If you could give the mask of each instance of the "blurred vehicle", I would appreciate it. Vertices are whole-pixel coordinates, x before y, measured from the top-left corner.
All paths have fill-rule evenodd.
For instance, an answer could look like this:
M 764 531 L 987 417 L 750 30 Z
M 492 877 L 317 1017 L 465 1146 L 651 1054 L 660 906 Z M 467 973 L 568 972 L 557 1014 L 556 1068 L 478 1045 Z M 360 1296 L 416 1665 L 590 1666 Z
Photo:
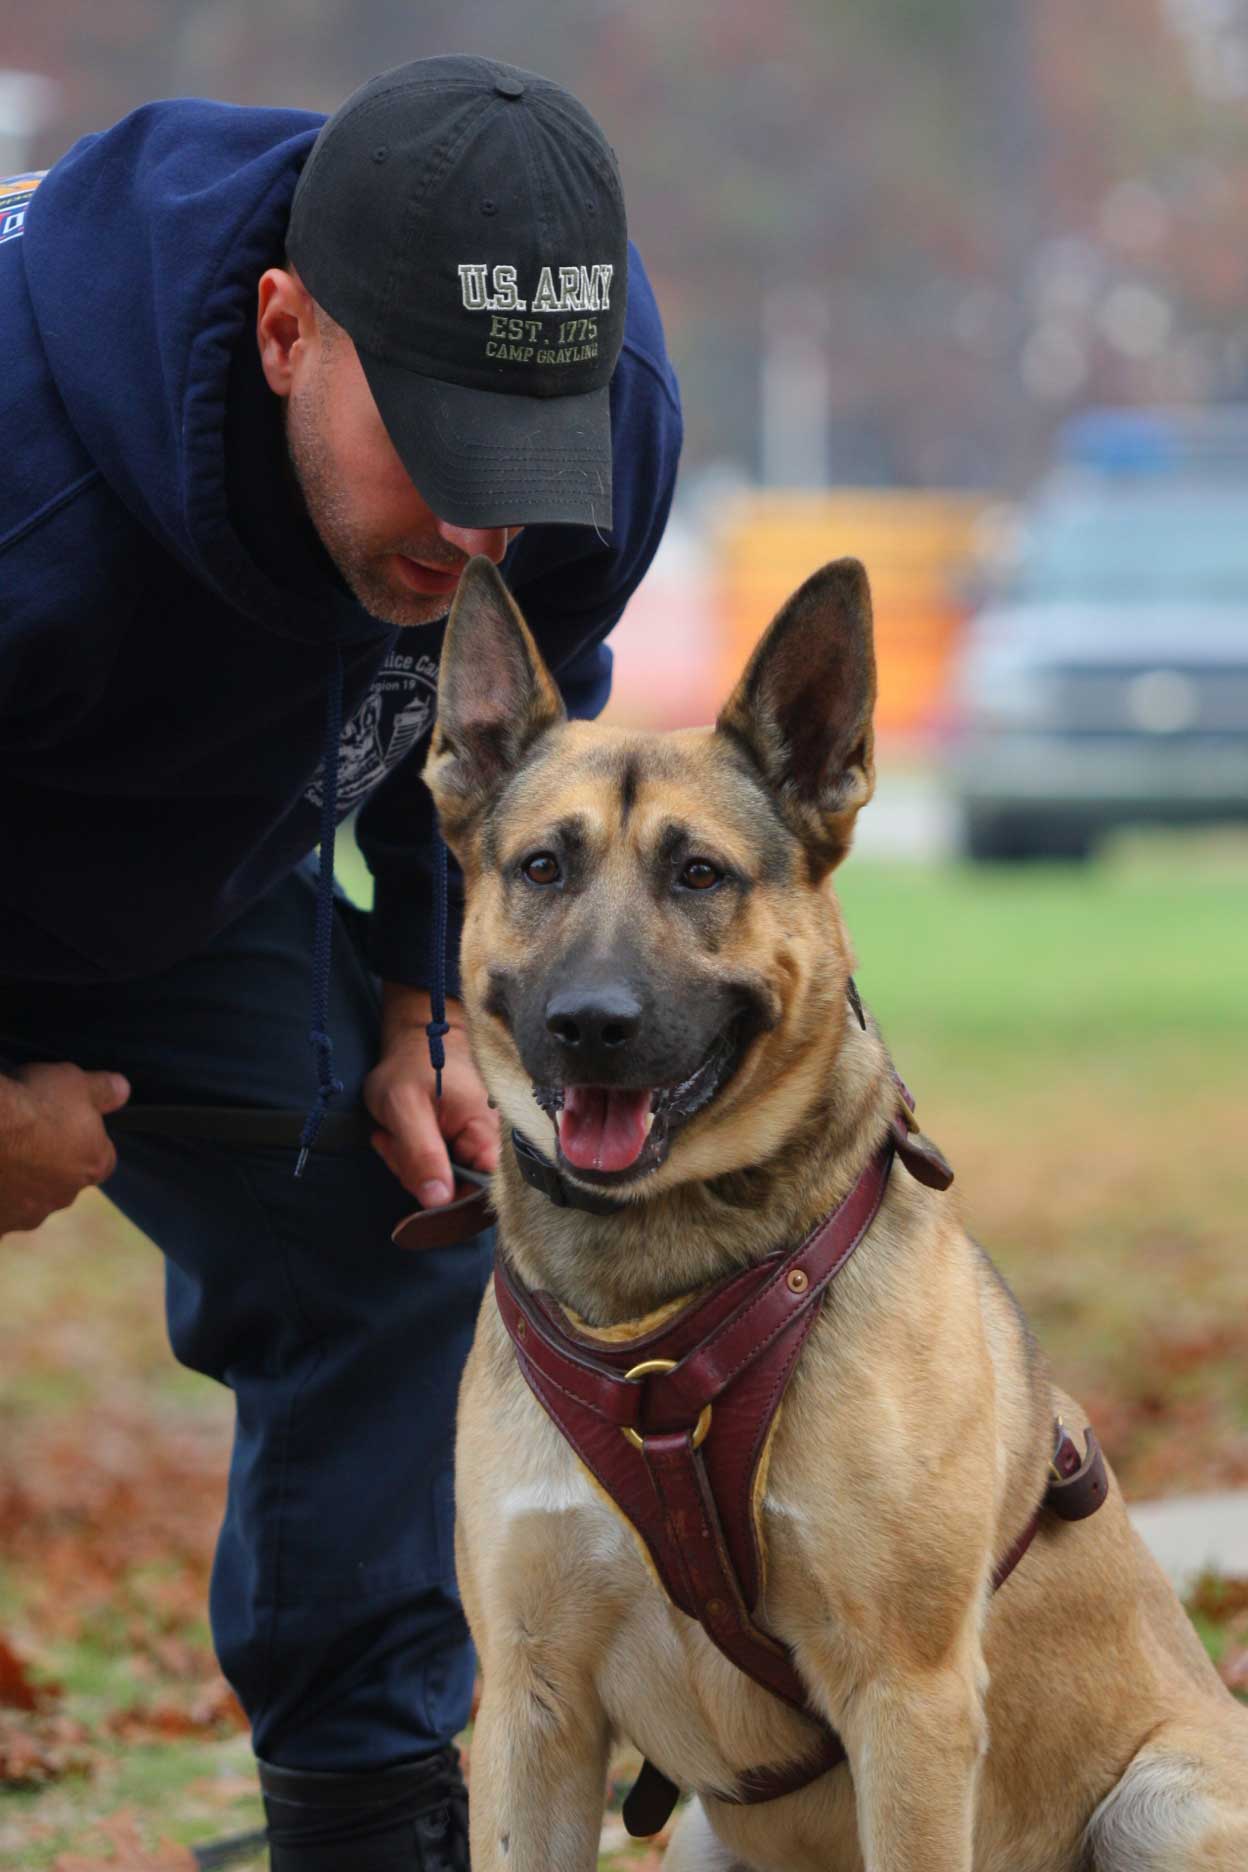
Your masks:
M 969 856 L 982 859 L 1087 858 L 1101 833 L 1126 823 L 1248 820 L 1248 419 L 1237 410 L 1169 419 L 1166 412 L 1089 412 L 1062 437 L 1060 466 L 1021 512 L 1009 571 L 999 591 L 973 618 L 955 668 L 954 697 L 960 725 L 952 762 Z

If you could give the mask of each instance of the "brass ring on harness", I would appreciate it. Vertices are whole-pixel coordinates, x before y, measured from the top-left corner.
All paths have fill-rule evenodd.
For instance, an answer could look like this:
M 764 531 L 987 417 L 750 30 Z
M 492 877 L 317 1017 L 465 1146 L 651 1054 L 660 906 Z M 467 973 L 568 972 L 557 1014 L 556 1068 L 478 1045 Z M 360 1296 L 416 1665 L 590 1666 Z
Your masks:
M 624 1374 L 625 1380 L 633 1380 L 652 1373 L 666 1373 L 675 1369 L 678 1361 L 666 1359 L 649 1359 L 639 1363 Z M 693 1431 L 691 1446 L 695 1450 L 700 1447 L 709 1431 L 712 1417 L 712 1406 L 709 1402 L 703 1407 Z M 636 1449 L 643 1450 L 644 1442 L 642 1435 L 630 1426 L 621 1426 L 623 1434 Z

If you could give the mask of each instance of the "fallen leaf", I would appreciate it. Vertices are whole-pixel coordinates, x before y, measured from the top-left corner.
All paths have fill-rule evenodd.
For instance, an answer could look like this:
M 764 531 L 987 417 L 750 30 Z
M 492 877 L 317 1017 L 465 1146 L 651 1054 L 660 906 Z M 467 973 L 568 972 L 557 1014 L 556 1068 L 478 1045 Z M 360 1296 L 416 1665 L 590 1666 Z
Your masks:
M 1248 1579 L 1226 1577 L 1213 1573 L 1205 1573 L 1197 1582 L 1188 1599 L 1189 1609 L 1218 1624 L 1224 1623 L 1240 1614 L 1248 1612 Z
M 226 1681 L 220 1676 L 199 1690 L 191 1700 L 189 1714 L 196 1728 L 218 1730 L 223 1728 L 244 1731 L 249 1728 L 249 1721 L 235 1694 Z
M 60 1855 L 53 1863 L 52 1872 L 186 1872 L 194 1872 L 195 1860 L 190 1849 L 162 1839 L 153 1851 L 146 1848 L 140 1834 L 136 1817 L 132 1810 L 124 1809 L 93 1824 L 92 1832 L 108 1850 L 105 1857 L 95 1857 L 96 1845 L 94 1836 L 89 1842 L 90 1854 L 68 1853 Z
M 84 1724 L 53 1711 L 7 1715 L 0 1711 L 0 1787 L 42 1785 L 68 1774 L 89 1774 L 94 1758 Z
M 0 1706 L 32 1712 L 53 1698 L 56 1693 L 54 1686 L 41 1685 L 32 1680 L 23 1661 L 4 1639 L 0 1636 Z

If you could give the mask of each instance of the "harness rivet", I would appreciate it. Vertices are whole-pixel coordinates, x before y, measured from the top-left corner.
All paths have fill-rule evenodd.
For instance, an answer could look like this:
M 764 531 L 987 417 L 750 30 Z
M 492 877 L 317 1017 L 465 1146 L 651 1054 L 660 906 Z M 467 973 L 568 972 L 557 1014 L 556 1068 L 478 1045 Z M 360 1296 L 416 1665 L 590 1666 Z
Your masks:
M 516 1337 L 521 1340 L 525 1339 L 527 1334 L 527 1323 L 522 1317 L 517 1321 L 516 1328 Z
M 719 1617 L 724 1612 L 725 1608 L 723 1601 L 717 1598 L 712 1598 L 707 1603 L 706 1610 L 708 1615 L 713 1618 Z
M 786 1284 L 791 1292 L 798 1294 L 805 1292 L 809 1285 L 809 1276 L 800 1268 L 794 1268 L 786 1275 Z

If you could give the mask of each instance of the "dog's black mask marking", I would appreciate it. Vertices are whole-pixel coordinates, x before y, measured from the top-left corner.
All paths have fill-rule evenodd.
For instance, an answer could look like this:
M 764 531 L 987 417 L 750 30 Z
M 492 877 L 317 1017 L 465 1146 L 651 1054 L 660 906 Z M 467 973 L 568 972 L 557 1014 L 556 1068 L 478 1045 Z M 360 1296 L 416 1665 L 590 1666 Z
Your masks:
M 508 1025 L 539 1104 L 556 1125 L 568 1085 L 652 1091 L 653 1124 L 642 1155 L 625 1172 L 597 1172 L 564 1164 L 570 1173 L 589 1182 L 617 1182 L 653 1172 L 664 1159 L 675 1131 L 713 1101 L 733 1075 L 753 1040 L 774 1023 L 774 1015 L 751 984 L 688 979 L 677 975 L 661 976 L 625 952 L 615 956 L 570 955 L 521 974 L 495 970 L 491 975 L 488 1010 Z

